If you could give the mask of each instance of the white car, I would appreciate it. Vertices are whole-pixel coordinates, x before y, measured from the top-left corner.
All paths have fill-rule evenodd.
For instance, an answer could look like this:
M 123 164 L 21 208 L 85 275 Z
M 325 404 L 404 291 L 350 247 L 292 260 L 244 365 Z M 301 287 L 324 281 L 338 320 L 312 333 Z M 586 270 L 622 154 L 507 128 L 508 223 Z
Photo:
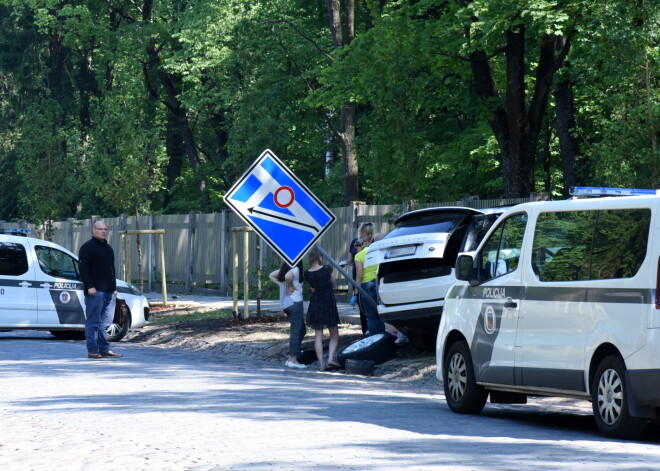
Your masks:
M 458 252 L 474 250 L 493 223 L 505 209 L 503 208 L 480 210 L 464 207 L 439 207 L 413 211 L 400 216 L 395 223 L 396 227 L 381 240 L 370 244 L 364 266 L 379 264 L 378 273 L 379 282 L 378 289 L 379 300 L 378 311 L 383 320 L 404 331 L 412 341 L 420 347 L 433 348 L 444 303 L 445 295 L 456 280 L 454 276 L 454 267 Z
M 21 329 L 34 330 L 46 330 L 58 338 L 84 338 L 85 309 L 84 302 L 83 285 L 80 280 L 78 260 L 77 256 L 57 244 L 35 238 L 16 235 L 0 234 L 0 330 L 4 331 Z M 131 328 L 143 327 L 148 321 L 150 312 L 148 301 L 136 287 L 121 280 L 117 280 L 118 297 L 126 302 L 129 311 L 125 321 L 121 323 L 113 323 L 108 329 L 109 341 L 120 341 Z

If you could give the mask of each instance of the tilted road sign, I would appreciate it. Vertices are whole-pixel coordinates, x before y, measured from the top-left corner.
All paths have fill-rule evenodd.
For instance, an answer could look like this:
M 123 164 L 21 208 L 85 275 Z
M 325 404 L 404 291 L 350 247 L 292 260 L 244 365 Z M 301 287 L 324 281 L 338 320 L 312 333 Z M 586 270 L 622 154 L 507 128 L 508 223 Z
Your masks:
M 224 201 L 280 255 L 291 265 L 295 265 L 321 236 L 334 222 L 336 218 L 322 202 L 310 191 L 305 186 L 284 163 L 279 160 L 272 151 L 266 149 L 224 197 Z

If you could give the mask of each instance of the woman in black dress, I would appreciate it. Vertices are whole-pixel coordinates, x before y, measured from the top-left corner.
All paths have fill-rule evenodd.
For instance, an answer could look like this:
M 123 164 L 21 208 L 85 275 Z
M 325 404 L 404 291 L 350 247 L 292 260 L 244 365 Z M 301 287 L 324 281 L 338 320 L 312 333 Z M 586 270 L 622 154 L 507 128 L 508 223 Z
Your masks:
M 339 340 L 338 326 L 339 318 L 334 291 L 335 281 L 333 270 L 330 266 L 321 264 L 322 258 L 320 251 L 315 247 L 310 250 L 308 256 L 309 268 L 304 274 L 305 280 L 310 284 L 313 293 L 309 305 L 306 319 L 307 325 L 315 330 L 315 349 L 321 371 L 339 369 L 339 364 L 334 360 Z M 328 359 L 327 366 L 324 361 L 323 350 L 323 327 L 328 327 L 330 337 Z

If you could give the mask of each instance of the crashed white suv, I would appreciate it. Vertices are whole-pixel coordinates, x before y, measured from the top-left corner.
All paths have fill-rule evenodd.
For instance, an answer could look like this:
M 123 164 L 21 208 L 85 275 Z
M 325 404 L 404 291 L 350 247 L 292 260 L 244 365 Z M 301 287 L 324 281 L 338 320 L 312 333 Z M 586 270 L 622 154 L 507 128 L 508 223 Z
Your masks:
M 84 339 L 85 316 L 83 286 L 79 276 L 78 260 L 75 255 L 62 247 L 50 242 L 30 237 L 0 234 L 0 331 L 23 329 L 50 331 L 55 337 Z M 129 311 L 123 323 L 113 323 L 108 329 L 109 341 L 118 341 L 125 336 L 129 329 L 144 326 L 149 318 L 149 305 L 147 300 L 136 287 L 125 282 L 117 280 L 118 297 L 125 300 Z
M 440 207 L 413 211 L 400 216 L 395 223 L 395 228 L 380 241 L 372 243 L 368 250 L 365 266 L 379 264 L 378 273 L 379 284 L 378 288 L 379 302 L 378 311 L 382 319 L 402 330 L 418 345 L 430 347 L 434 345 L 446 293 L 455 281 L 454 268 L 458 252 L 474 250 L 494 222 L 506 208 L 479 210 L 463 207 Z

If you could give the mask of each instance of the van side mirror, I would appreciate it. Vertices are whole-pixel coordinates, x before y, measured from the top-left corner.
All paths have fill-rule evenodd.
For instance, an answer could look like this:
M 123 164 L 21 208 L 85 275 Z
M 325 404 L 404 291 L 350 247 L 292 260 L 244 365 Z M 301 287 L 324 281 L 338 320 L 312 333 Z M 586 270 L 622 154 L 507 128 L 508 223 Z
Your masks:
M 475 277 L 474 260 L 471 255 L 459 255 L 457 259 L 456 266 L 456 277 L 458 280 L 471 282 Z

